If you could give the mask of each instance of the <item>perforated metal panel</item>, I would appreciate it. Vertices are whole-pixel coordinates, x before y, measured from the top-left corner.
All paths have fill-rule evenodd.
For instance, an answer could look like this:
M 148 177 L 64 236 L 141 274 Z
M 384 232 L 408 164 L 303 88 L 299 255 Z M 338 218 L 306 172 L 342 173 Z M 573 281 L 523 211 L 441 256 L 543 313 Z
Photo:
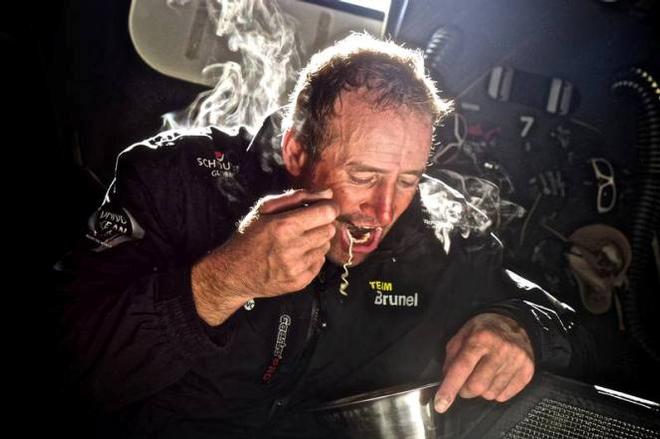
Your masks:
M 505 439 L 607 439 L 649 439 L 660 438 L 660 431 L 653 430 L 582 408 L 551 399 L 545 398 L 532 408 L 521 421 L 503 435 Z

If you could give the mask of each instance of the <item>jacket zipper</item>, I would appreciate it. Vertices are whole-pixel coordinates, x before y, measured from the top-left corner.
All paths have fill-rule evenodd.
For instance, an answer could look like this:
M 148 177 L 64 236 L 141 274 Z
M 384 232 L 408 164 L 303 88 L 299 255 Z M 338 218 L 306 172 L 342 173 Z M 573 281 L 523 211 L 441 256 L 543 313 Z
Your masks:
M 280 408 L 285 406 L 288 402 L 290 395 L 296 391 L 302 382 L 302 378 L 306 370 L 312 355 L 315 349 L 317 340 L 320 333 L 319 323 L 320 307 L 320 293 L 316 289 L 312 294 L 312 303 L 310 316 L 310 320 L 301 357 L 294 371 L 291 372 L 288 382 L 284 387 L 286 395 L 276 398 L 269 411 L 268 420 L 270 421 Z M 292 381 L 296 384 L 291 385 Z

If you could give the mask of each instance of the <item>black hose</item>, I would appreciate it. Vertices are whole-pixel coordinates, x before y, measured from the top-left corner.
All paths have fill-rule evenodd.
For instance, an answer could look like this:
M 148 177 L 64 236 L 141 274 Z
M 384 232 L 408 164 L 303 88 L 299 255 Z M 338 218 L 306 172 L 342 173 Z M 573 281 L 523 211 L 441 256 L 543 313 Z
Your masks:
M 429 39 L 426 46 L 424 54 L 426 64 L 432 77 L 438 84 L 440 89 L 445 91 L 445 80 L 446 70 L 453 65 L 457 56 L 460 51 L 460 46 L 461 40 L 459 31 L 455 26 L 449 25 L 444 25 L 437 28 Z
M 653 342 L 644 329 L 641 321 L 637 299 L 643 291 L 644 276 L 653 257 L 651 244 L 655 227 L 658 225 L 660 212 L 660 87 L 652 75 L 640 68 L 632 68 L 612 84 L 612 90 L 618 92 L 633 92 L 641 106 L 636 125 L 636 137 L 635 144 L 637 167 L 635 188 L 638 195 L 632 210 L 630 232 L 632 252 L 632 261 L 628 271 L 629 287 L 621 292 L 621 300 L 625 324 L 631 337 L 654 361 L 660 363 L 660 356 L 654 347 Z

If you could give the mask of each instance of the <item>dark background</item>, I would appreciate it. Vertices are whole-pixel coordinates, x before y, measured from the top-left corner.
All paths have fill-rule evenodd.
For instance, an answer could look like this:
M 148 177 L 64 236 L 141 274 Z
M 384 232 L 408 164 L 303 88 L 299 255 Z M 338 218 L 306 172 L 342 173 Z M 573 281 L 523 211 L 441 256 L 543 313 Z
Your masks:
M 460 153 L 443 158 L 429 173 L 446 168 L 498 182 L 501 197 L 527 208 L 529 219 L 515 220 L 499 232 L 506 244 L 506 263 L 575 308 L 583 324 L 593 333 L 598 345 L 597 371 L 582 378 L 587 382 L 609 386 L 658 401 L 660 386 L 656 373 L 657 366 L 639 346 L 640 338 L 658 354 L 657 311 L 660 305 L 660 287 L 653 257 L 639 258 L 643 250 L 650 253 L 650 236 L 633 249 L 633 262 L 629 274 L 646 262 L 631 294 L 619 293 L 619 297 L 635 298 L 636 313 L 622 313 L 626 331 L 619 330 L 619 316 L 614 306 L 604 314 L 594 315 L 584 307 L 574 275 L 568 268 L 564 238 L 585 225 L 604 224 L 620 230 L 630 242 L 635 241 L 641 178 L 649 161 L 642 160 L 639 146 L 648 136 L 642 128 L 640 98 L 613 86 L 623 80 L 636 82 L 629 69 L 639 67 L 660 80 L 659 2 L 629 1 L 607 2 L 591 0 L 550 2 L 517 0 L 448 0 L 409 2 L 399 26 L 389 25 L 396 39 L 427 51 L 431 75 L 439 82 L 445 96 L 454 99 L 468 131 L 464 148 L 471 149 L 474 157 Z M 605 159 L 612 165 L 617 188 L 616 205 L 608 212 L 599 212 L 596 205 L 597 185 L 590 159 Z M 574 95 L 568 115 L 546 110 L 549 83 L 555 78 L 572 83 Z M 510 99 L 493 99 L 488 92 L 491 70 L 498 65 L 514 71 Z M 658 171 L 653 179 L 655 212 L 649 215 L 649 227 L 658 235 Z M 456 141 L 451 119 L 437 132 L 441 147 Z M 534 124 L 525 137 L 521 117 L 534 117 Z M 559 190 L 546 183 L 554 176 L 562 183 Z M 656 113 L 660 102 L 657 91 L 653 99 Z M 434 35 L 440 47 L 430 51 Z M 629 300 L 622 300 L 624 309 L 631 309 Z M 478 112 L 462 105 L 479 106 Z
M 84 231 L 87 218 L 98 204 L 111 178 L 115 155 L 130 144 L 159 131 L 161 114 L 186 106 L 203 87 L 160 75 L 138 57 L 128 37 L 127 20 L 130 0 L 92 2 L 72 1 L 10 6 L 3 12 L 0 33 L 0 50 L 3 55 L 2 79 L 5 114 L 2 132 L 4 158 L 3 175 L 6 248 L 4 305 L 6 379 L 13 414 L 24 432 L 36 429 L 54 433 L 84 431 L 86 421 L 58 360 L 53 322 L 53 299 L 48 270 Z M 537 74 L 568 79 L 580 90 L 581 102 L 573 115 L 602 129 L 602 139 L 583 139 L 590 149 L 584 156 L 609 156 L 623 175 L 629 172 L 628 197 L 615 211 L 604 217 L 586 208 L 589 194 L 576 190 L 564 199 L 548 199 L 543 214 L 565 233 L 581 225 L 602 222 L 627 231 L 635 168 L 634 132 L 636 100 L 610 94 L 609 85 L 622 70 L 640 64 L 660 78 L 657 6 L 648 6 L 643 2 L 619 2 L 610 6 L 598 1 L 583 0 L 574 2 L 520 1 L 413 1 L 395 38 L 424 49 L 430 36 L 441 25 L 449 25 L 459 35 L 446 63 L 452 68 L 434 72 L 449 97 L 455 97 L 493 66 L 501 64 Z M 603 372 L 587 380 L 653 399 L 660 399 L 654 363 L 618 328 L 615 312 L 592 317 L 582 309 L 574 287 L 555 253 L 556 269 L 565 276 L 561 298 L 576 307 L 599 340 Z M 525 158 L 507 155 L 499 157 L 521 182 L 551 162 L 562 168 L 561 155 L 552 153 L 552 130 L 565 119 L 536 111 L 543 130 L 536 133 L 539 155 Z M 457 101 L 479 102 L 484 109 L 477 120 L 485 126 L 502 127 L 501 144 L 520 128 L 512 125 L 522 108 L 489 100 L 479 81 Z M 508 259 L 544 285 L 548 270 L 529 263 L 534 244 L 548 238 L 539 226 L 532 227 L 528 246 L 514 247 Z M 655 317 L 658 307 L 657 275 L 651 269 L 641 295 L 642 323 L 652 339 L 657 341 Z M 529 209 L 533 187 L 507 195 Z

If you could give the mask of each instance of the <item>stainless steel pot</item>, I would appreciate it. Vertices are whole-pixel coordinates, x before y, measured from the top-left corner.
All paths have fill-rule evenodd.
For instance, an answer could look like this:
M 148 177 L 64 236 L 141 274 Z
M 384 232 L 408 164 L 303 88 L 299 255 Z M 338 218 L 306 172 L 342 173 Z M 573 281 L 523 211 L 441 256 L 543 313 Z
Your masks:
M 436 418 L 433 403 L 434 395 L 440 383 L 435 382 L 417 387 L 407 386 L 399 386 L 378 391 L 356 395 L 331 402 L 314 411 L 321 422 L 349 437 L 365 439 L 419 439 L 436 438 L 437 434 Z

